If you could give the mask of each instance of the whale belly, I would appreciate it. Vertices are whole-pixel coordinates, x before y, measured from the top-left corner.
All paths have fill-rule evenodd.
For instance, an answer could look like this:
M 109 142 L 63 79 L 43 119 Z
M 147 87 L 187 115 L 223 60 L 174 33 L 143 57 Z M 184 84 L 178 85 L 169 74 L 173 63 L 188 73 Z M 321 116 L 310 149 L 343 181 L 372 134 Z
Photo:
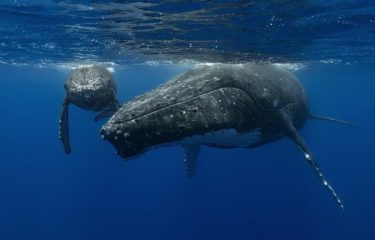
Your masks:
M 199 144 L 212 146 L 219 147 L 229 148 L 242 147 L 249 147 L 262 141 L 262 135 L 260 127 L 249 132 L 244 133 L 240 133 L 236 130 L 232 128 L 233 129 L 226 129 L 214 131 L 203 134 L 196 134 L 185 138 L 177 142 L 172 143 L 169 145 L 175 145 L 179 144 L 183 145 L 190 144 Z

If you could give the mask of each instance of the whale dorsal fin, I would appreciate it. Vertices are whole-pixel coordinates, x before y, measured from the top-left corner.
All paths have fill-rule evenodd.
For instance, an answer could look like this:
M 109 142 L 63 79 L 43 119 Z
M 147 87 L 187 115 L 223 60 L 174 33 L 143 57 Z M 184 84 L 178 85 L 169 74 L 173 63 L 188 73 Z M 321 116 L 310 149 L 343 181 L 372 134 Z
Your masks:
M 284 124 L 284 134 L 289 138 L 293 140 L 293 141 L 303 153 L 305 158 L 309 164 L 313 169 L 325 188 L 327 189 L 334 198 L 341 208 L 344 209 L 344 206 L 341 199 L 339 197 L 333 188 L 328 181 L 327 181 L 322 173 L 318 164 L 314 158 L 312 153 L 308 148 L 301 136 L 298 133 L 292 122 L 288 116 L 283 112 L 281 114 L 282 120 Z
M 59 124 L 59 136 L 61 141 L 62 141 L 64 149 L 67 154 L 71 152 L 70 144 L 69 133 L 68 110 L 70 102 L 67 96 L 65 96 L 61 109 L 60 119 Z
M 196 171 L 196 166 L 197 160 L 200 150 L 200 144 L 185 144 L 187 145 L 183 145 L 183 147 L 185 151 L 185 160 L 184 158 L 186 176 L 188 177 L 192 177 Z

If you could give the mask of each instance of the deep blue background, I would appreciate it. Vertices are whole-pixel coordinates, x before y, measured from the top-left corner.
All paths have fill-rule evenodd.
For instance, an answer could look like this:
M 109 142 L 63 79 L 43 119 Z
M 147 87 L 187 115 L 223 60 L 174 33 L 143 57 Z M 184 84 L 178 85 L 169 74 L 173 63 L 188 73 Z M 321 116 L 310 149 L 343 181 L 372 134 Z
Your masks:
M 101 139 L 98 132 L 104 121 L 97 123 L 93 121 L 95 113 L 85 111 L 73 106 L 70 110 L 72 154 L 65 155 L 58 137 L 58 123 L 60 107 L 64 94 L 63 83 L 68 74 L 68 70 L 41 68 L 0 66 L 1 79 L 0 90 L 0 240 L 21 239 L 55 240 L 112 239 L 362 239 L 375 239 L 375 199 L 374 126 L 375 114 L 373 105 L 375 98 L 374 65 L 313 64 L 295 73 L 307 89 L 311 99 L 312 112 L 336 117 L 351 121 L 360 126 L 358 130 L 328 122 L 308 121 L 301 133 L 314 153 L 324 172 L 344 201 L 346 208 L 343 212 L 322 186 L 295 146 L 285 139 L 275 143 L 254 149 L 223 150 L 203 147 L 199 160 L 197 174 L 191 179 L 185 178 L 182 147 L 173 147 L 151 150 L 138 159 L 124 162 L 116 155 L 113 147 Z M 188 67 L 135 65 L 116 69 L 114 75 L 118 85 L 118 93 L 122 103 L 184 71 Z

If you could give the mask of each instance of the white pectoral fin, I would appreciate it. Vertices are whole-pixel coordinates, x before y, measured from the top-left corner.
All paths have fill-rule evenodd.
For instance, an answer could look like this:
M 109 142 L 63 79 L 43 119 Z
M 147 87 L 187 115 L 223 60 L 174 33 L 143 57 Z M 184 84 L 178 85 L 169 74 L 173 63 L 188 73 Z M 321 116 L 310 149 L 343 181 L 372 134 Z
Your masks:
M 186 144 L 188 145 L 183 145 L 183 147 L 185 151 L 185 160 L 184 158 L 186 176 L 188 177 L 192 177 L 194 174 L 196 170 L 196 166 L 197 160 L 200 150 L 200 144 Z
M 292 122 L 289 118 L 285 113 L 281 113 L 282 120 L 284 124 L 284 134 L 294 142 L 301 151 L 303 154 L 305 159 L 313 169 L 319 178 L 323 185 L 328 191 L 332 196 L 340 207 L 344 210 L 344 207 L 342 201 L 337 194 L 330 183 L 327 181 L 322 173 L 318 164 L 313 156 L 312 152 L 309 149 L 302 138 L 297 131 Z

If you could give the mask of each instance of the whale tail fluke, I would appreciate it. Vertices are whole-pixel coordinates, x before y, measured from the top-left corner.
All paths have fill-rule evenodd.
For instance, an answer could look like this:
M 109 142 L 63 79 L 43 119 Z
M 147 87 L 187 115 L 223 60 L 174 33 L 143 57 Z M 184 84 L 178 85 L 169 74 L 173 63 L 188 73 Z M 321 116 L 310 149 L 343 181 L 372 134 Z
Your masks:
M 311 114 L 310 114 L 309 118 L 312 119 L 321 120 L 330 121 L 345 125 L 351 127 L 359 129 L 360 128 L 356 125 L 352 123 L 347 121 L 334 118 L 326 116 Z
M 284 113 L 282 113 L 281 116 L 284 123 L 284 134 L 294 142 L 298 147 L 304 155 L 304 157 L 313 169 L 325 188 L 326 188 L 333 197 L 339 206 L 344 210 L 344 206 L 342 201 L 338 195 L 328 181 L 327 181 L 322 173 L 318 164 L 314 158 L 312 153 L 308 148 L 302 137 L 300 136 L 289 117 Z

